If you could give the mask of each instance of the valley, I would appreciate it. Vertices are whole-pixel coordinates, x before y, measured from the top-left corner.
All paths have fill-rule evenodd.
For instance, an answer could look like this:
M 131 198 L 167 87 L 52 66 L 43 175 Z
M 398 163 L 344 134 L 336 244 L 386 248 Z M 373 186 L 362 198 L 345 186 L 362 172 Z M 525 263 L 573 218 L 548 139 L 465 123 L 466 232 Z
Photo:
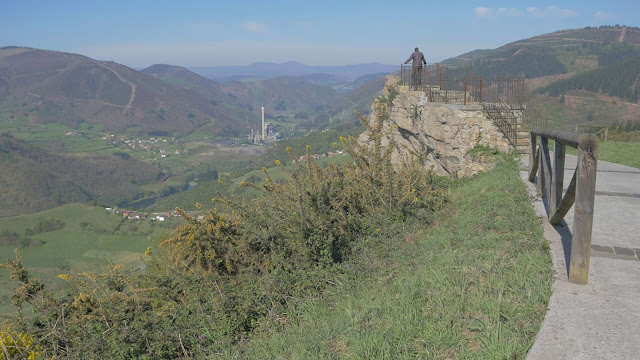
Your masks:
M 297 306 L 312 309 L 326 297 L 341 302 L 348 289 L 393 283 L 396 275 L 407 279 L 418 264 L 426 266 L 417 282 L 435 281 L 443 299 L 457 299 L 472 294 L 488 303 L 509 295 L 512 315 L 526 309 L 526 335 L 516 320 L 466 314 L 459 325 L 464 336 L 474 337 L 478 323 L 489 330 L 494 322 L 509 324 L 519 336 L 517 355 L 525 353 L 543 316 L 551 279 L 548 253 L 526 195 L 510 191 L 519 186 L 518 165 L 507 155 L 480 148 L 497 159 L 497 171 L 461 181 L 412 168 L 408 162 L 399 170 L 391 167 L 391 152 L 359 145 L 356 139 L 367 129 L 374 142 L 385 129 L 371 130 L 372 103 L 393 107 L 396 94 L 381 95 L 385 75 L 399 70 L 391 65 L 308 66 L 294 62 L 227 67 L 183 67 L 160 63 L 138 70 L 110 61 L 100 61 L 76 54 L 12 46 L 0 49 L 0 252 L 4 262 L 18 248 L 25 267 L 44 285 L 44 289 L 82 322 L 90 317 L 104 340 L 113 335 L 107 329 L 132 325 L 128 340 L 149 327 L 155 346 L 174 345 L 172 356 L 181 352 L 173 328 L 189 334 L 189 351 L 203 350 L 208 354 L 252 353 L 253 339 L 263 340 L 296 322 Z M 465 67 L 489 80 L 504 76 L 525 78 L 527 104 L 544 114 L 548 128 L 567 131 L 591 125 L 609 128 L 611 139 L 600 144 L 601 159 L 640 167 L 640 85 L 633 67 L 640 64 L 640 28 L 613 27 L 566 30 L 517 41 L 495 49 L 473 51 L 445 61 L 441 65 Z M 514 292 L 533 272 L 524 268 L 512 279 L 500 279 L 490 293 L 483 290 L 492 273 L 509 274 L 517 256 L 534 260 L 536 283 Z M 11 303 L 15 288 L 5 270 L 0 273 L 0 314 L 14 312 Z M 367 310 L 355 309 L 345 305 L 350 316 L 362 310 L 363 327 L 375 319 Z M 271 137 L 261 141 L 261 111 L 263 106 Z M 85 342 L 83 332 L 71 327 L 64 329 L 79 343 Z M 469 252 L 479 258 L 466 269 L 458 266 Z M 480 342 L 476 338 L 464 354 L 472 358 Z M 438 355 L 449 354 L 449 340 L 439 343 Z M 105 326 L 96 309 L 115 316 Z M 148 338 L 131 340 L 142 354 Z M 461 291 L 449 285 L 450 274 L 457 276 Z M 448 310 L 441 318 L 463 318 Z M 485 191 L 501 206 L 485 201 Z M 193 314 L 198 314 L 198 329 L 193 329 Z M 354 111 L 364 114 L 362 125 Z M 424 251 L 432 262 L 420 260 Z M 428 305 L 442 310 L 441 303 Z

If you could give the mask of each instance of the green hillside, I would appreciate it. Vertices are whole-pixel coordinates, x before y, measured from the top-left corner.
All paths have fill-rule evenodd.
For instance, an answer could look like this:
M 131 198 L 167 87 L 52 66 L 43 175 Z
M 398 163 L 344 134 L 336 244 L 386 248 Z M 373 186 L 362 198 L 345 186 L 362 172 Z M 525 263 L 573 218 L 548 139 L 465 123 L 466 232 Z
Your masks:
M 527 79 L 590 70 L 600 66 L 606 66 L 640 56 L 640 28 L 621 26 L 602 26 L 597 28 L 588 27 L 580 29 L 563 30 L 513 42 L 494 49 L 472 51 L 442 62 L 443 65 L 454 66 L 469 66 L 473 72 L 488 79 L 511 77 L 524 75 Z

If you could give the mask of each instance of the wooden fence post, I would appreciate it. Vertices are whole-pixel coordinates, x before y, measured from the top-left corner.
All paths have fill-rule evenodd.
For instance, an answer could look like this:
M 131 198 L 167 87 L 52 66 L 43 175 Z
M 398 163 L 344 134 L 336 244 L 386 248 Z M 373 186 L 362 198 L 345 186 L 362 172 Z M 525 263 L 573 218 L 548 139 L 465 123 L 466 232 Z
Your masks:
M 528 181 L 533 182 L 535 178 L 535 172 L 537 157 L 537 143 L 536 145 L 537 140 L 537 136 L 532 133 L 530 133 L 530 138 L 529 161 L 529 169 L 528 176 L 529 174 Z
M 550 198 L 548 199 L 549 205 L 549 218 L 551 219 L 556 212 L 563 198 L 563 189 L 564 169 L 566 149 L 566 145 L 556 140 L 554 146 L 554 154 L 553 169 L 550 187 Z
M 578 153 L 578 161 L 576 171 L 576 196 L 575 200 L 574 225 L 572 240 L 569 273 L 569 281 L 573 283 L 582 284 L 586 284 L 588 280 L 590 260 L 591 240 L 593 220 L 597 163 L 597 138 L 592 135 L 583 137 L 580 141 Z
M 539 161 L 537 190 L 541 197 L 547 197 L 547 189 L 551 184 L 550 180 L 549 167 L 548 168 L 549 161 L 548 138 L 544 137 L 541 137 L 540 142 L 540 148 Z

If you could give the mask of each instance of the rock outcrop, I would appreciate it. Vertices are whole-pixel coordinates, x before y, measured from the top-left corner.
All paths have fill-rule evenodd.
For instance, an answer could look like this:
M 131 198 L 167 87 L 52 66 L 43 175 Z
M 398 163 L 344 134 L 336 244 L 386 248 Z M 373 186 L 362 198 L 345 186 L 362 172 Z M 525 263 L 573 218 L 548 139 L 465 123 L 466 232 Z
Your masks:
M 389 74 L 386 79 L 383 96 L 372 105 L 372 116 L 382 116 L 384 120 L 385 137 L 382 145 L 388 145 L 392 140 L 399 146 L 393 155 L 394 161 L 402 161 L 403 158 L 412 157 L 420 159 L 427 169 L 433 169 L 438 175 L 450 175 L 458 177 L 469 176 L 492 167 L 492 163 L 481 157 L 475 159 L 466 152 L 481 144 L 505 152 L 512 150 L 511 144 L 494 123 L 486 117 L 482 106 L 478 104 L 470 105 L 438 103 L 429 102 L 424 91 L 409 91 L 400 84 L 400 78 Z M 367 131 L 360 136 L 359 141 L 367 143 L 369 138 Z

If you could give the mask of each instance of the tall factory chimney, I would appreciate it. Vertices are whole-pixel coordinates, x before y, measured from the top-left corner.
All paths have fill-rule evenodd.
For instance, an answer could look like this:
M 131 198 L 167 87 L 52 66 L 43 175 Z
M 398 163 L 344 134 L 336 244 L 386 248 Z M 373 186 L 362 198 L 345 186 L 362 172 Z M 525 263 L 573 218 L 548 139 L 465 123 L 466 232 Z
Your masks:
M 264 106 L 262 106 L 262 140 L 265 141 L 265 131 L 264 114 Z

